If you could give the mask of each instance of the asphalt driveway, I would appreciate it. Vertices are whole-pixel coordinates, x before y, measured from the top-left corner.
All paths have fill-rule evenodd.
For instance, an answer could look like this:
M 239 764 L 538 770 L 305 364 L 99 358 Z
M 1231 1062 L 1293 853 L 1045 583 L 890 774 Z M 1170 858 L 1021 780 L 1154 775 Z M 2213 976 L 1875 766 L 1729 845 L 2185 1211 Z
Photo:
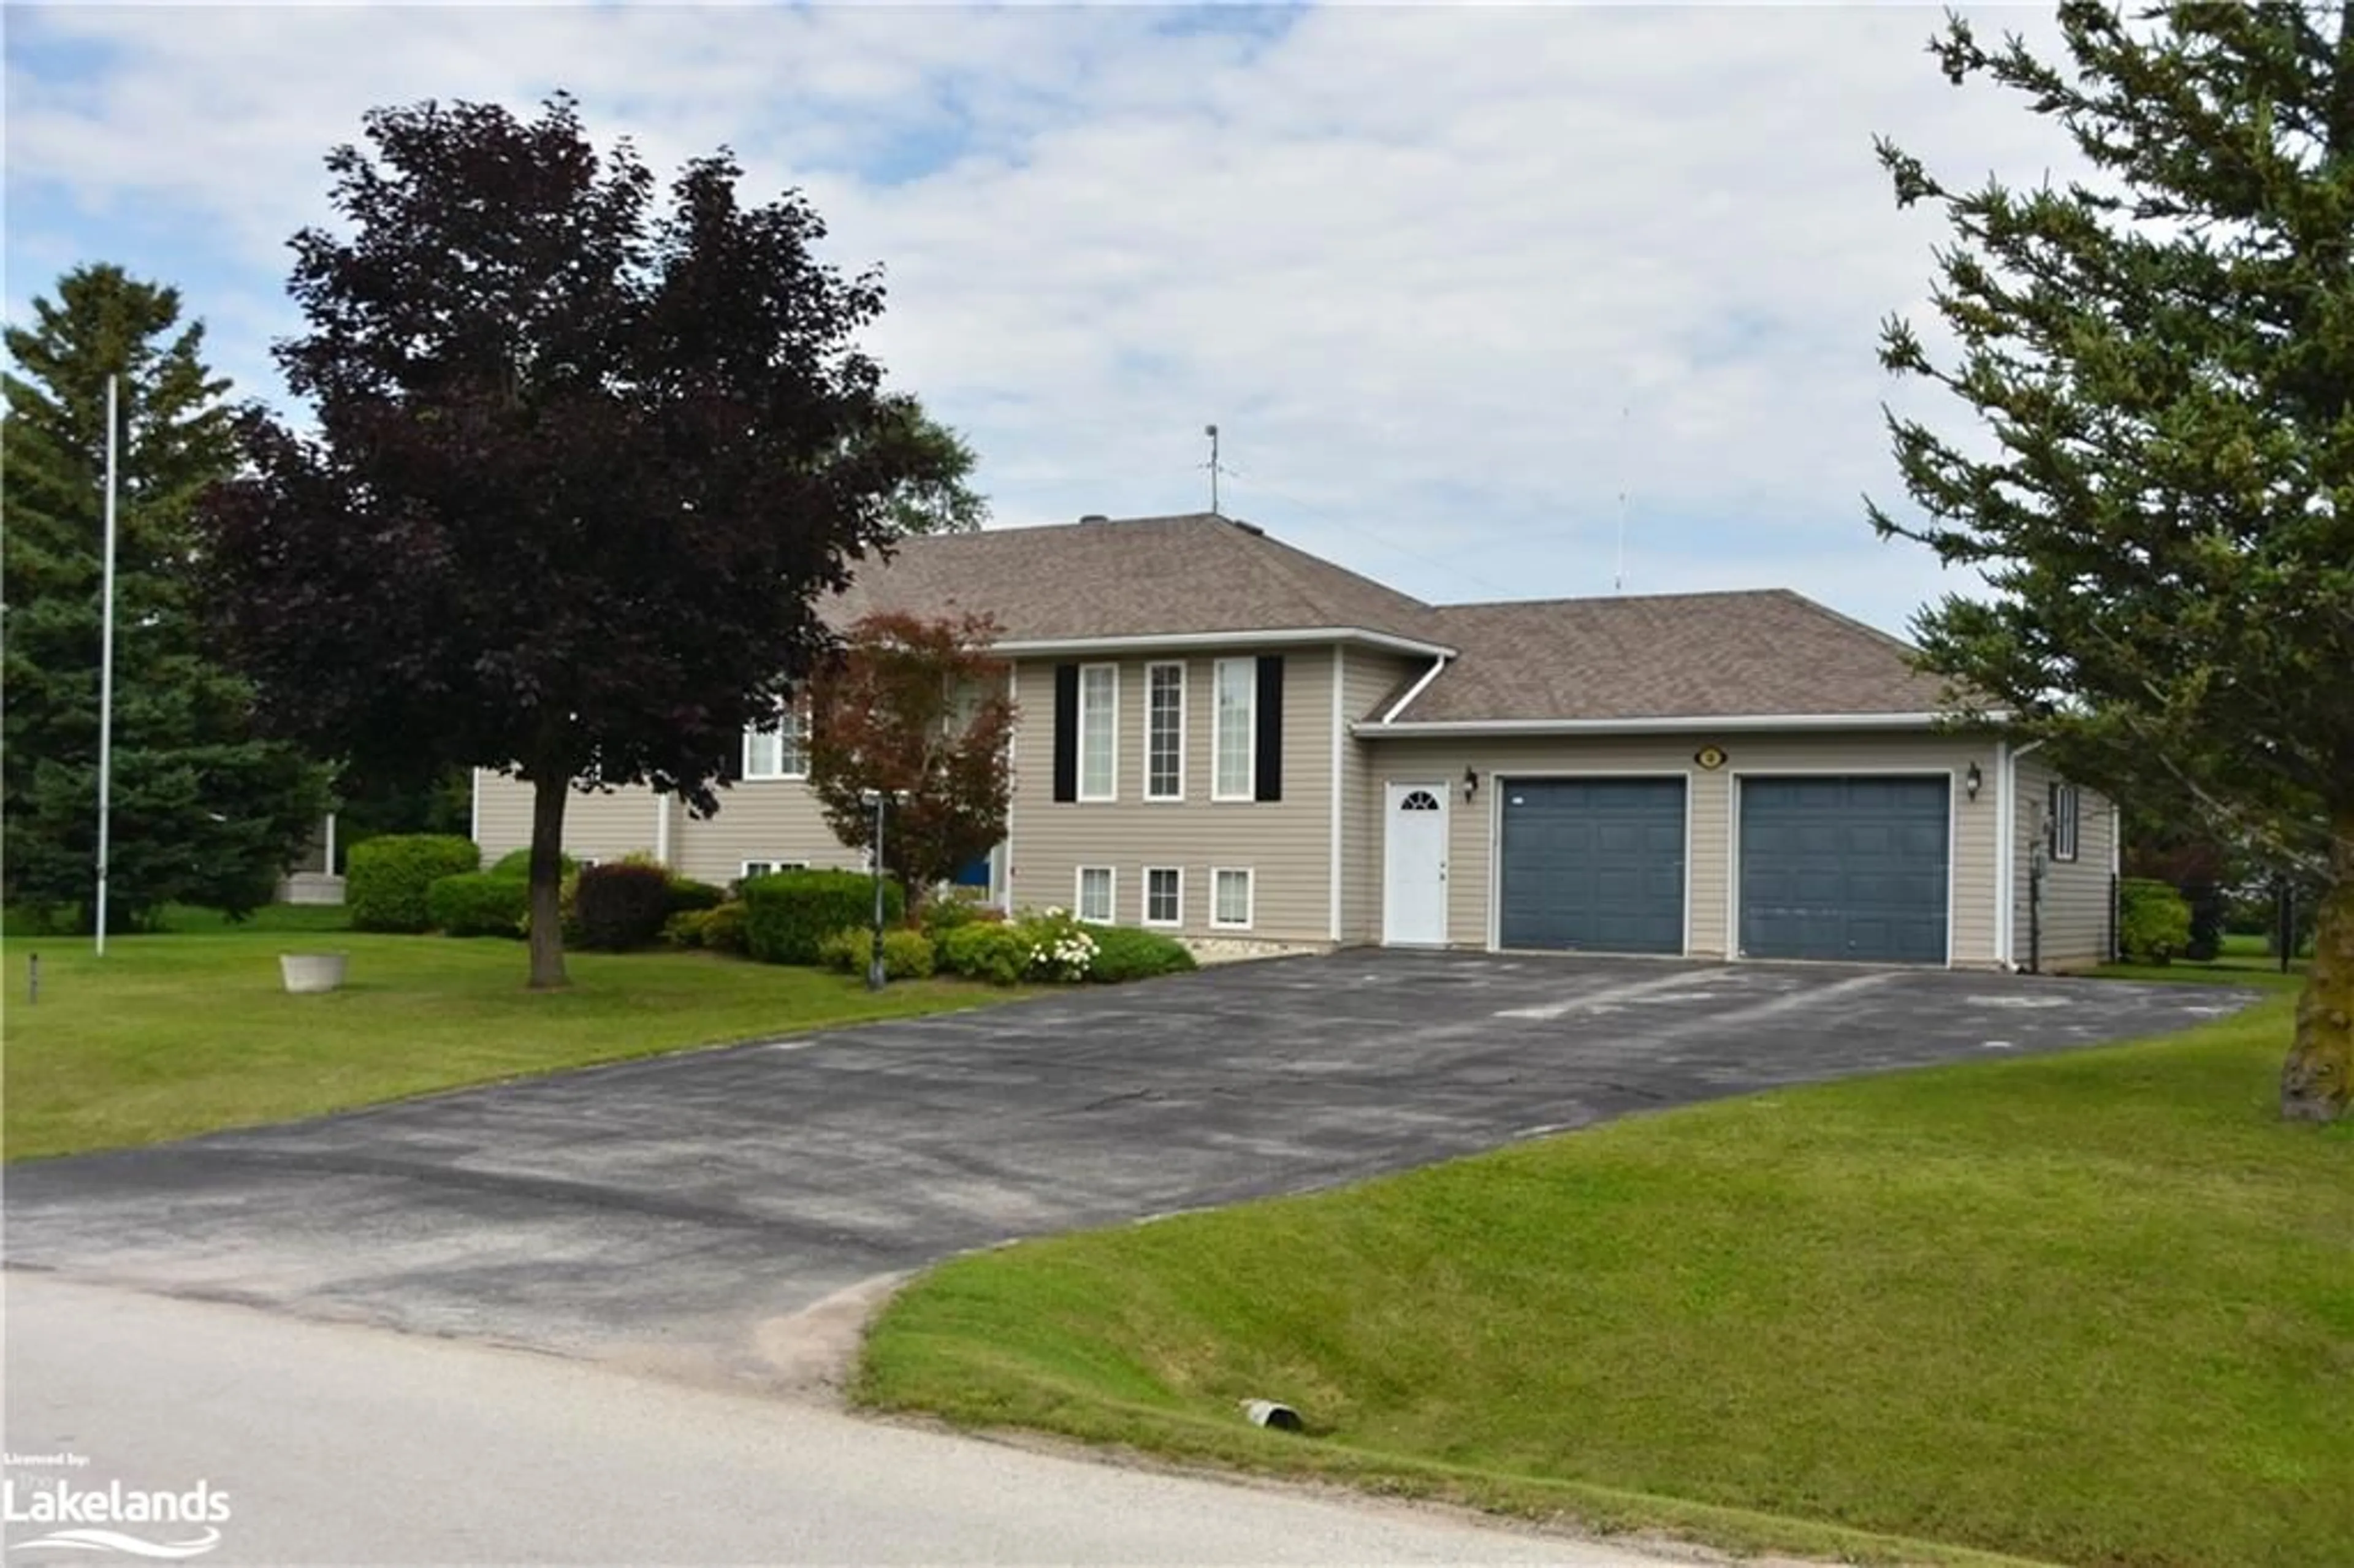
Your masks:
M 5 1176 L 6 1263 L 147 1288 L 591 1355 L 627 1357 L 758 1379 L 774 1326 L 846 1287 L 1007 1239 L 1326 1185 L 1636 1111 L 1791 1083 L 2163 1032 L 2243 1006 L 2246 996 L 2206 989 L 1923 971 L 1365 951 L 1251 964 L 964 1013 L 670 1056 L 432 1097 L 319 1120 L 14 1168 Z

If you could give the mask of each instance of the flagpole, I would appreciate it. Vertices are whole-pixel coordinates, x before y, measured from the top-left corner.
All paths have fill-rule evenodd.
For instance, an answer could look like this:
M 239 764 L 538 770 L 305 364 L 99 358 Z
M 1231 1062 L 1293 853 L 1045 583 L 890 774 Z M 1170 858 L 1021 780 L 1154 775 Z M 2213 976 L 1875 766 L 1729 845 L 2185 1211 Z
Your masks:
M 107 381 L 102 607 L 101 683 L 98 768 L 99 810 L 96 863 L 96 953 L 104 956 L 107 937 L 111 824 L 111 715 L 113 678 L 117 514 L 118 377 L 111 374 Z

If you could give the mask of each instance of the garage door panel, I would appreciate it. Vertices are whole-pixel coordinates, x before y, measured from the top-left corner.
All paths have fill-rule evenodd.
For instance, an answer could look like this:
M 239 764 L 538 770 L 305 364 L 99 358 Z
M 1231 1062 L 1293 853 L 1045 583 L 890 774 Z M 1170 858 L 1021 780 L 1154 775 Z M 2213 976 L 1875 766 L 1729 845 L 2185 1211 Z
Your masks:
M 1684 949 L 1685 796 L 1681 779 L 1500 779 L 1499 938 L 1504 947 L 1677 954 Z
M 1944 778 L 1843 776 L 1795 779 L 1751 778 L 1740 781 L 1740 948 L 1746 957 L 1943 963 L 1947 958 L 1949 863 L 1949 781 Z

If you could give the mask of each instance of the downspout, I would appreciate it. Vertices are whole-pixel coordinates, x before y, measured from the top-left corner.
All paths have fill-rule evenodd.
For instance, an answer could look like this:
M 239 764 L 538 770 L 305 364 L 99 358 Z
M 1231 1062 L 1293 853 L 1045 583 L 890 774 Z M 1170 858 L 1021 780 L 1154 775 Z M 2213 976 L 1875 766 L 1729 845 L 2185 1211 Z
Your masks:
M 1389 725 L 1424 692 L 1447 666 L 1449 655 L 1442 653 L 1435 658 L 1432 666 L 1384 715 L 1380 722 L 1384 726 Z
M 2019 797 L 2017 770 L 2020 760 L 2043 747 L 2047 741 L 2039 738 L 2011 750 L 2002 742 L 2007 758 L 1999 753 L 1999 800 L 2003 815 L 1999 857 L 2002 882 L 2001 961 L 2005 968 L 2016 971 L 2019 968 L 2016 952 L 2017 858 Z
M 1344 703 L 1346 663 L 1344 645 L 1334 643 L 1331 675 L 1331 734 L 1328 865 L 1328 938 L 1337 948 L 1343 939 L 1344 848 L 1343 816 L 1345 806 L 1342 780 L 1345 768 L 1346 724 Z
M 656 815 L 654 842 L 654 858 L 667 868 L 671 862 L 672 815 L 670 796 L 667 792 L 655 791 Z
M 2009 743 L 2006 737 L 1997 740 L 1995 758 L 1995 810 L 1998 821 L 1997 860 L 1997 900 L 1994 956 L 1998 968 L 2008 969 L 2010 964 L 2013 865 L 2015 844 L 2011 831 Z

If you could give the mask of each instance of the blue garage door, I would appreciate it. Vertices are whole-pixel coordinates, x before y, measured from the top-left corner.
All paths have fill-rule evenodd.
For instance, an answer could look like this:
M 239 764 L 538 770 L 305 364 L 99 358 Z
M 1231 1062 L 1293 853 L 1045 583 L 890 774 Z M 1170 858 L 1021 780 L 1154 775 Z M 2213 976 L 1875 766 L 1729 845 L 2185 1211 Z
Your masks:
M 1743 957 L 1944 964 L 1947 960 L 1948 845 L 1948 779 L 1941 778 L 1846 776 L 1742 779 L 1740 786 L 1740 945 Z
M 1680 779 L 1516 779 L 1500 780 L 1500 942 L 1505 948 L 1669 953 L 1684 951 L 1685 782 Z

